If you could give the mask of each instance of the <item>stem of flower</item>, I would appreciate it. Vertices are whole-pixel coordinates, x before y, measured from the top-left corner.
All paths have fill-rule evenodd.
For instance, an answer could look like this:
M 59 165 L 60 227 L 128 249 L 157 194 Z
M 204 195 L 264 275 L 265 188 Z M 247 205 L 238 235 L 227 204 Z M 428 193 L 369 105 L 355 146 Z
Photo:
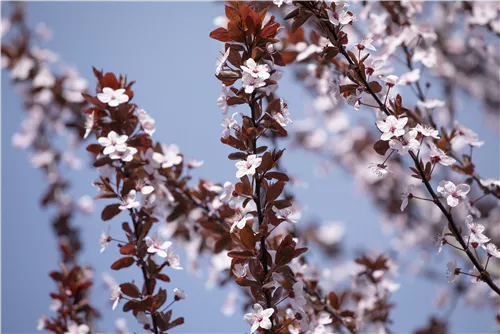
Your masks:
M 475 204 L 475 203 L 483 198 L 489 194 L 484 194 L 482 195 L 478 198 L 470 202 L 471 206 Z
M 385 164 L 387 161 L 396 150 L 393 149 L 390 153 L 385 159 L 382 163 L 382 165 L 386 165 Z
M 466 252 L 465 251 L 465 250 L 454 245 L 448 242 L 445 244 L 447 244 L 452 247 L 460 251 Z
M 492 256 L 488 254 L 487 259 L 485 266 L 485 271 L 487 269 L 489 262 L 489 261 L 491 257 Z
M 421 200 L 433 202 L 433 200 L 431 199 L 424 198 L 412 195 L 412 199 L 413 198 Z
M 161 312 L 163 312 L 167 310 L 172 304 L 173 306 L 173 302 L 174 304 L 176 300 L 174 299 L 175 300 L 171 300 L 173 301 L 169 303 Z

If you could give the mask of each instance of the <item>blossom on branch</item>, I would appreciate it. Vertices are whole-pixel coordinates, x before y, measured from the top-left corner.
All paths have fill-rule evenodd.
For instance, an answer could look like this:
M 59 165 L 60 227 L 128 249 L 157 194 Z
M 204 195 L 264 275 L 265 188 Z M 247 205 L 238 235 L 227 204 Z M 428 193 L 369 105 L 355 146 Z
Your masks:
M 407 154 L 410 150 L 411 151 L 416 154 L 420 146 L 420 142 L 416 138 L 418 134 L 416 130 L 411 130 L 402 136 L 396 139 L 390 139 L 389 144 L 390 148 L 397 150 L 398 154 L 403 155 Z
M 241 65 L 241 68 L 244 72 L 244 76 L 246 72 L 247 73 L 251 75 L 252 77 L 256 78 L 260 78 L 263 80 L 270 78 L 269 67 L 267 64 L 257 64 L 254 59 L 250 58 L 245 62 L 245 65 Z
M 148 236 L 148 237 L 145 238 L 146 245 L 148 246 L 147 252 L 153 254 L 157 253 L 156 254 L 161 257 L 166 258 L 168 254 L 167 255 L 167 250 L 171 247 L 172 243 L 173 242 L 167 241 L 162 241 L 159 236 L 154 236 L 156 237 L 152 238 Z
M 99 144 L 104 147 L 103 155 L 104 154 L 109 155 L 115 152 L 116 151 L 125 151 L 126 147 L 126 143 L 128 139 L 128 136 L 124 135 L 119 135 L 114 131 L 110 131 L 107 136 L 108 137 L 100 137 L 98 140 Z
M 455 164 L 456 160 L 448 156 L 440 149 L 433 143 L 429 143 L 430 149 L 431 149 L 430 158 L 431 162 L 435 164 L 435 163 L 439 163 L 445 166 L 449 166 Z
M 272 324 L 270 318 L 274 312 L 273 308 L 264 309 L 260 304 L 256 303 L 253 307 L 254 312 L 245 314 L 244 319 L 247 323 L 251 324 L 251 333 L 255 332 L 259 328 L 267 329 L 267 330 L 271 329 Z
M 478 245 L 482 245 L 491 240 L 487 236 L 483 234 L 483 233 L 485 229 L 484 225 L 477 223 L 473 222 L 473 217 L 469 214 L 465 219 L 466 226 L 468 229 L 470 238 L 469 243 L 473 244 L 477 243 Z M 477 248 L 477 245 L 473 245 L 474 248 Z
M 409 119 L 405 117 L 398 119 L 394 115 L 390 115 L 383 121 L 377 121 L 376 125 L 382 133 L 381 138 L 382 140 L 387 141 L 394 137 L 398 137 L 402 136 L 405 132 L 404 128 L 408 120 Z
M 116 107 L 120 104 L 125 103 L 129 101 L 129 96 L 125 93 L 126 89 L 119 89 L 115 90 L 109 87 L 103 87 L 102 92 L 97 94 L 97 98 L 103 103 L 107 104 L 111 107 Z
M 455 207 L 459 204 L 459 200 L 466 197 L 470 190 L 470 186 L 466 184 L 462 184 L 456 185 L 453 182 L 449 181 L 442 180 L 437 187 L 437 191 L 446 198 L 447 204 L 451 207 Z
M 253 154 L 248 156 L 245 161 L 240 161 L 235 164 L 235 165 L 238 169 L 238 170 L 235 177 L 240 178 L 246 175 L 250 176 L 250 177 L 254 175 L 256 171 L 256 168 L 260 166 L 262 159 Z
M 127 196 L 127 197 L 122 200 L 122 204 L 119 207 L 120 210 L 132 209 L 136 209 L 140 207 L 140 203 L 136 200 L 136 191 L 134 190 L 130 190 L 130 191 Z
M 180 154 L 179 147 L 174 144 L 169 145 L 162 145 L 163 154 L 156 152 L 152 153 L 152 159 L 156 161 L 163 168 L 168 168 L 172 167 L 181 163 L 183 159 Z

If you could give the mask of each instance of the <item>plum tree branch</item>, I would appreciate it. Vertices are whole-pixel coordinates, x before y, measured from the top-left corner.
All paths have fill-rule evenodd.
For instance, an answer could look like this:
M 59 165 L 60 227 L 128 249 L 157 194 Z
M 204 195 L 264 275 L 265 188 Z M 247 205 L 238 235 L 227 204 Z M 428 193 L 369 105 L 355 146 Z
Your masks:
M 413 152 L 409 153 L 416 166 L 427 190 L 433 199 L 434 203 L 436 204 L 448 221 L 451 230 L 455 237 L 464 249 L 465 252 L 473 264 L 481 275 L 482 280 L 494 291 L 500 296 L 500 288 L 494 283 L 489 274 L 480 263 L 478 259 L 474 255 L 468 248 L 467 245 L 461 235 L 457 224 L 454 220 L 452 215 L 445 208 L 432 188 L 429 181 L 421 167 L 417 158 Z M 338 45 L 340 52 L 351 66 L 356 71 L 363 82 L 366 90 L 376 101 L 381 111 L 383 111 L 388 116 L 392 114 L 389 109 L 385 106 L 375 92 L 371 88 L 366 81 L 360 68 L 353 61 L 343 45 Z M 333 26 L 328 22 L 327 24 L 321 16 L 321 13 L 314 7 L 315 5 L 310 6 L 306 3 L 303 4 L 310 10 L 318 20 L 320 25 L 323 25 L 331 35 L 331 42 L 335 45 L 339 44 L 337 35 Z

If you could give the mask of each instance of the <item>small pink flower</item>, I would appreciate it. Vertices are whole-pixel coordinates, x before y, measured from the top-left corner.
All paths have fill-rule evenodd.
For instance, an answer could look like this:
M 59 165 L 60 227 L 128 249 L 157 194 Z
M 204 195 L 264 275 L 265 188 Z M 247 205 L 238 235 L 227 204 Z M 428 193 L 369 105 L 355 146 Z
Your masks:
M 453 283 L 457 278 L 460 272 L 460 268 L 457 268 L 457 264 L 455 260 L 448 262 L 447 265 L 448 270 L 447 271 L 448 281 L 449 283 Z
M 437 191 L 446 198 L 447 204 L 451 207 L 456 207 L 459 203 L 460 198 L 466 198 L 467 193 L 470 191 L 470 186 L 466 184 L 460 184 L 456 186 L 452 181 L 446 181 L 442 180 L 437 187 Z
M 488 252 L 489 256 L 494 256 L 492 257 L 499 258 L 500 260 L 500 249 L 496 247 L 497 246 L 492 243 L 489 243 L 486 247 L 486 251 Z
M 269 329 L 273 326 L 272 325 L 270 318 L 274 312 L 274 308 L 269 308 L 264 310 L 260 304 L 256 303 L 253 307 L 254 311 L 253 313 L 247 313 L 244 317 L 244 319 L 247 323 L 252 324 L 251 328 L 251 333 L 255 332 L 258 328 Z
M 481 245 L 491 240 L 487 236 L 483 234 L 483 233 L 485 229 L 484 225 L 477 223 L 473 222 L 473 218 L 470 214 L 465 218 L 465 222 L 467 227 L 469 231 L 469 235 L 471 236 L 471 240 L 469 240 L 469 243 L 478 243 L 478 246 Z M 477 246 L 473 245 L 476 249 Z
M 249 58 L 245 63 L 246 66 L 242 65 L 241 68 L 244 72 L 250 74 L 252 77 L 257 78 L 264 80 L 268 79 L 270 76 L 269 70 L 269 66 L 266 64 L 259 65 L 251 58 Z
M 439 132 L 433 128 L 427 125 L 425 125 L 417 124 L 416 128 L 415 126 L 415 130 L 416 130 L 424 136 L 427 137 L 431 137 L 435 139 L 440 139 L 439 134 Z
M 79 325 L 75 322 L 70 320 L 67 326 L 67 332 L 63 333 L 66 334 L 86 334 L 90 332 L 90 329 L 88 325 L 84 324 Z
M 265 80 L 260 77 L 255 77 L 250 74 L 245 72 L 243 75 L 242 82 L 243 86 L 245 89 L 245 93 L 250 94 L 251 94 L 255 91 L 254 90 L 265 86 L 266 85 Z
M 176 288 L 173 289 L 174 293 L 174 297 L 176 301 L 183 300 L 187 299 L 188 296 L 183 290 Z
M 376 48 L 372 45 L 373 39 L 368 37 L 367 38 L 363 38 L 358 44 L 354 45 L 360 50 L 368 49 L 369 50 L 376 51 Z
M 230 117 L 225 117 L 220 125 L 224 128 L 222 134 L 222 138 L 224 138 L 224 139 L 229 137 L 231 133 L 231 129 L 236 129 L 238 125 L 235 119 L 235 116 L 238 114 L 236 113 L 232 113 L 234 114 Z
M 448 166 L 453 165 L 456 161 L 452 158 L 448 156 L 440 149 L 433 143 L 431 142 L 429 145 L 431 150 L 430 157 L 431 162 L 435 164 L 436 163 L 440 163 L 441 165 Z
M 174 166 L 174 165 L 178 165 L 182 162 L 183 158 L 180 153 L 178 146 L 174 144 L 169 145 L 162 145 L 163 154 L 156 152 L 153 153 L 152 157 L 157 163 L 161 165 L 162 168 L 170 168 Z
M 405 134 L 404 128 L 408 120 L 406 117 L 398 119 L 394 116 L 390 115 L 383 121 L 377 121 L 376 125 L 382 133 L 381 138 L 382 140 L 387 141 L 394 137 L 399 137 Z
M 412 190 L 413 190 L 415 186 L 414 184 L 409 184 L 411 185 L 408 185 L 401 195 L 401 199 L 402 201 L 400 209 L 402 212 L 407 207 L 409 200 L 413 197 Z
M 118 305 L 122 295 L 121 293 L 121 289 L 122 288 L 118 287 L 112 291 L 110 299 L 113 301 L 112 310 L 115 310 Z
M 260 158 L 255 155 L 249 155 L 246 159 L 245 161 L 240 161 L 235 164 L 235 165 L 238 169 L 238 170 L 235 177 L 240 178 L 246 175 L 251 176 L 255 174 L 257 166 L 258 168 L 262 162 L 262 158 Z
M 155 120 L 151 117 L 149 115 L 146 111 L 141 109 L 138 113 L 138 118 L 142 128 L 147 134 L 151 136 L 156 131 Z
M 410 151 L 416 153 L 420 146 L 420 142 L 416 138 L 417 134 L 418 134 L 416 130 L 411 130 L 402 136 L 396 139 L 390 139 L 389 144 L 391 149 L 397 150 L 398 154 L 402 155 L 406 154 Z
M 120 104 L 125 103 L 129 101 L 129 96 L 125 93 L 126 89 L 121 89 L 113 90 L 113 89 L 109 87 L 105 87 L 102 89 L 102 93 L 97 94 L 97 98 L 103 103 L 107 104 L 111 107 L 116 107 Z
M 219 74 L 222 69 L 226 64 L 226 62 L 230 53 L 230 47 L 228 47 L 228 48 L 225 52 L 220 59 L 217 59 L 216 64 L 217 65 L 215 73 L 216 75 L 220 75 Z M 222 52 L 221 53 L 222 55 Z
M 103 153 L 104 154 L 108 155 L 115 152 L 116 151 L 123 151 L 127 148 L 126 143 L 128 139 L 128 136 L 124 135 L 119 135 L 114 131 L 112 131 L 108 133 L 107 137 L 99 137 L 98 141 L 100 145 L 105 147 Z
M 167 251 L 173 243 L 169 241 L 161 241 L 159 237 L 155 236 L 154 238 L 148 237 L 145 238 L 146 244 L 148 247 L 147 252 L 153 254 L 157 253 L 156 254 L 161 257 L 166 258 L 167 256 Z
M 140 207 L 140 203 L 136 200 L 136 191 L 134 190 L 130 190 L 130 191 L 125 199 L 122 200 L 122 204 L 119 207 L 120 210 L 131 209 L 135 209 Z

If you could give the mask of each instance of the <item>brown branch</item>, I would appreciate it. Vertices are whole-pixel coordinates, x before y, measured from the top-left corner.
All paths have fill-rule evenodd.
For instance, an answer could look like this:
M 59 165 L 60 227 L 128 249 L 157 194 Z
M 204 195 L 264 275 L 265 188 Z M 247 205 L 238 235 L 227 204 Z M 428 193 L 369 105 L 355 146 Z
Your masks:
M 254 202 L 256 203 L 258 217 L 258 221 L 259 227 L 263 224 L 264 218 L 261 205 L 260 184 L 261 180 L 256 174 L 255 191 L 255 198 Z M 264 273 L 267 277 L 269 271 L 268 267 L 267 258 L 266 235 L 262 233 L 260 241 L 260 253 L 261 251 L 260 261 L 263 267 Z M 254 126 L 257 130 L 259 125 L 258 122 L 255 107 L 256 100 L 255 97 L 255 91 L 251 96 L 249 104 L 251 111 L 251 117 Z M 271 308 L 272 306 L 270 290 L 265 289 L 265 295 L 267 308 Z M 257 155 L 257 138 L 252 140 L 253 144 L 253 154 Z M 273 331 L 274 323 L 272 317 L 271 320 L 271 332 L 275 332 Z

